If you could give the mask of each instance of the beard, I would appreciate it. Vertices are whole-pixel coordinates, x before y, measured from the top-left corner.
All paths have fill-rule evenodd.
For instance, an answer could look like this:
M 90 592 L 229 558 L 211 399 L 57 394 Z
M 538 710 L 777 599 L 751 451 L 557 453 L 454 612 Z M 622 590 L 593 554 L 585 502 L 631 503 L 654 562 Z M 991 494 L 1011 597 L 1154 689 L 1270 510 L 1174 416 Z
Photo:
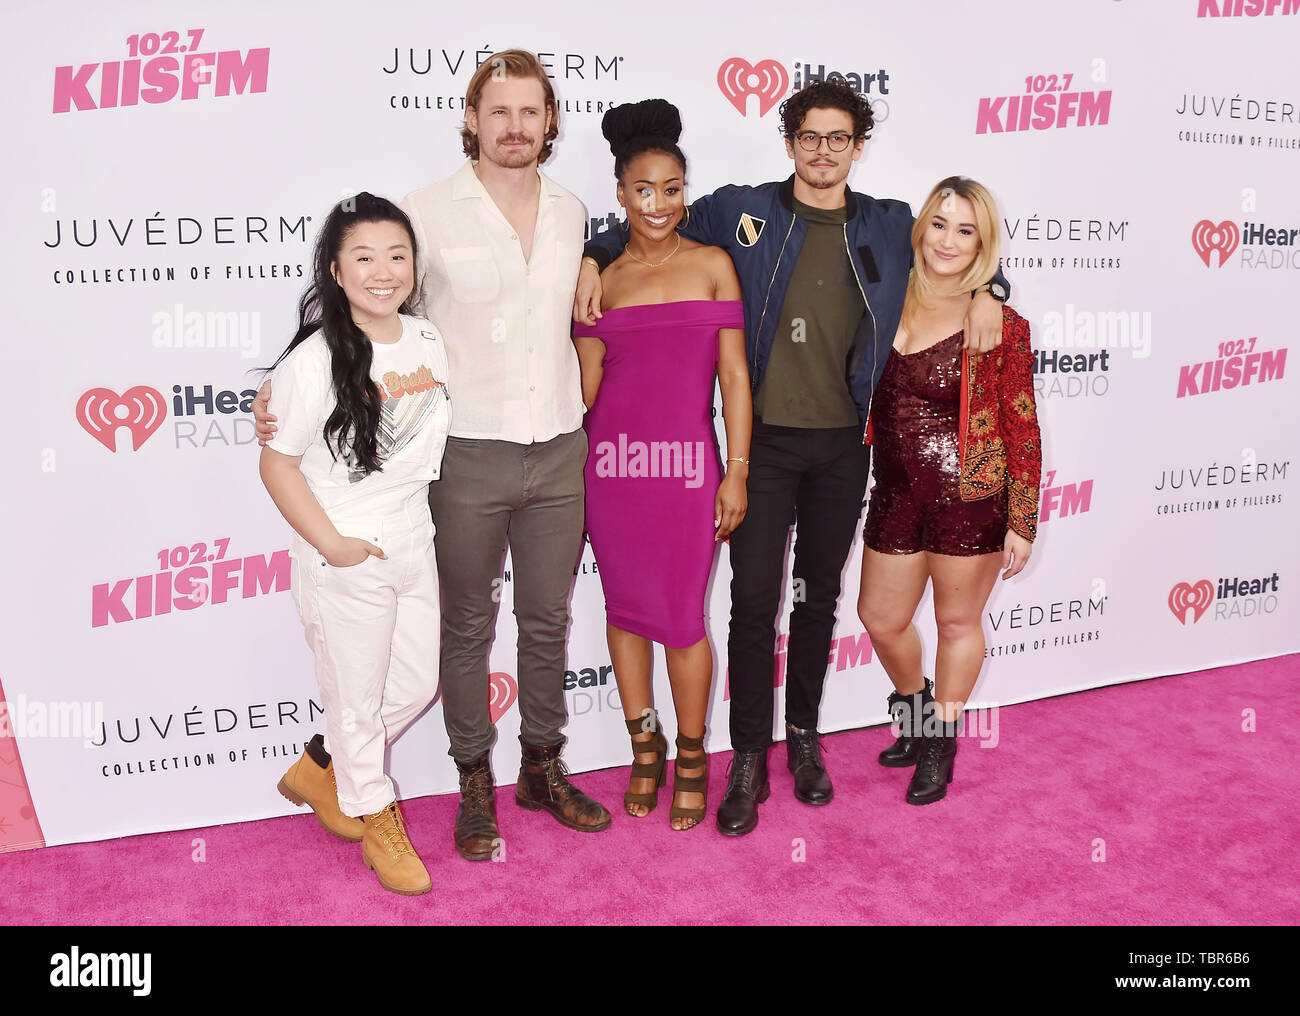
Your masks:
M 529 135 L 504 136 L 496 142 L 490 152 L 485 150 L 481 154 L 493 163 L 503 168 L 521 168 L 532 164 L 537 158 L 540 152 L 540 147 L 535 138 Z M 523 142 L 525 146 L 520 148 L 504 148 L 502 142 L 517 141 Z
M 846 172 L 841 176 L 843 167 L 836 166 L 823 168 L 807 167 L 804 172 L 798 174 L 805 183 L 815 189 L 828 189 L 839 186 L 847 176 Z

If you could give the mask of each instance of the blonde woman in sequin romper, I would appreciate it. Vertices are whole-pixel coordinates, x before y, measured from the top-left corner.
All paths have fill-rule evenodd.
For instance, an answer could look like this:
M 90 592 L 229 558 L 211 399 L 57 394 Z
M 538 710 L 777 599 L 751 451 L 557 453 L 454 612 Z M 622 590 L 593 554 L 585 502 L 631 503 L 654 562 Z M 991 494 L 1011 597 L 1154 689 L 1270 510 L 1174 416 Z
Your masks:
M 889 704 L 902 736 L 879 756 L 882 766 L 915 768 L 905 798 L 911 804 L 928 804 L 943 798 L 951 781 L 959 716 L 980 674 L 985 648 L 981 618 L 999 571 L 1005 579 L 1020 573 L 1028 559 L 1036 531 L 1041 457 L 1032 383 L 1032 359 L 1027 321 L 1005 308 L 1002 344 L 985 355 L 966 353 L 962 328 L 972 290 L 998 266 L 998 210 L 986 189 L 972 180 L 951 176 L 934 188 L 916 220 L 912 235 L 914 260 L 901 322 L 872 406 L 867 438 L 873 446 L 875 478 L 865 529 L 859 613 L 878 656 L 895 687 Z M 933 685 L 923 675 L 922 646 L 913 619 L 928 581 L 932 583 L 938 641 Z

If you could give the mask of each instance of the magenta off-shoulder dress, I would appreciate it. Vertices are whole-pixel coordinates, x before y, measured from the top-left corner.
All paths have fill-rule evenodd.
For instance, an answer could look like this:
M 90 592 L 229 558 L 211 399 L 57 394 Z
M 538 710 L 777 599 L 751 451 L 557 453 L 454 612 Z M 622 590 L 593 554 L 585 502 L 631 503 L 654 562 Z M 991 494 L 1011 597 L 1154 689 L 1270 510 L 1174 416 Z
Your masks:
M 614 626 L 676 649 L 692 645 L 704 637 L 704 599 L 715 552 L 715 502 L 721 471 L 711 412 L 720 328 L 743 328 L 743 304 L 739 301 L 684 301 L 609 309 L 593 327 L 575 323 L 573 335 L 598 337 L 605 343 L 604 372 L 597 398 L 584 420 L 590 447 L 586 467 L 586 524 L 606 600 L 607 620 Z

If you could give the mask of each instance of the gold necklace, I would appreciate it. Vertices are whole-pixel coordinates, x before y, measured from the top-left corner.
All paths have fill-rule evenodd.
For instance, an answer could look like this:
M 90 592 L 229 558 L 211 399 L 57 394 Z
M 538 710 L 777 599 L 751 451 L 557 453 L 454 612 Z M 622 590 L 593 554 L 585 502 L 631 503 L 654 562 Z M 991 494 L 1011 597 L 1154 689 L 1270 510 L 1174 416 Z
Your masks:
M 633 253 L 629 248 L 625 248 L 624 253 L 628 256 L 648 267 L 654 268 L 663 265 L 675 255 L 680 248 L 681 237 L 678 233 L 676 244 L 673 251 L 666 257 L 658 262 L 652 263 L 640 258 Z

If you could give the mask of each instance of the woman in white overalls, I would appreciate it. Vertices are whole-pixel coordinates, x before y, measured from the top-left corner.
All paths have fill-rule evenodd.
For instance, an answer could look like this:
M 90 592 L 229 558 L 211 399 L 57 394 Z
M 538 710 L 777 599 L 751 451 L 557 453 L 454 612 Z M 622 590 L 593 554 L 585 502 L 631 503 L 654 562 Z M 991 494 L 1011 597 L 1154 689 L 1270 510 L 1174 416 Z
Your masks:
M 449 423 L 448 366 L 442 338 L 430 322 L 412 314 L 418 261 L 415 238 L 405 213 L 384 199 L 363 192 L 336 205 L 322 227 L 315 246 L 313 281 L 299 303 L 299 331 L 274 365 L 271 408 L 280 428 L 261 453 L 260 476 L 276 505 L 294 530 L 292 588 L 313 652 L 328 734 L 315 737 L 278 785 L 281 793 L 295 804 L 309 804 L 326 830 L 361 844 L 363 860 L 389 891 L 412 895 L 430 891 L 432 880 L 409 840 L 384 763 L 385 748 L 432 702 L 438 683 L 440 608 L 427 485 L 437 479 Z

